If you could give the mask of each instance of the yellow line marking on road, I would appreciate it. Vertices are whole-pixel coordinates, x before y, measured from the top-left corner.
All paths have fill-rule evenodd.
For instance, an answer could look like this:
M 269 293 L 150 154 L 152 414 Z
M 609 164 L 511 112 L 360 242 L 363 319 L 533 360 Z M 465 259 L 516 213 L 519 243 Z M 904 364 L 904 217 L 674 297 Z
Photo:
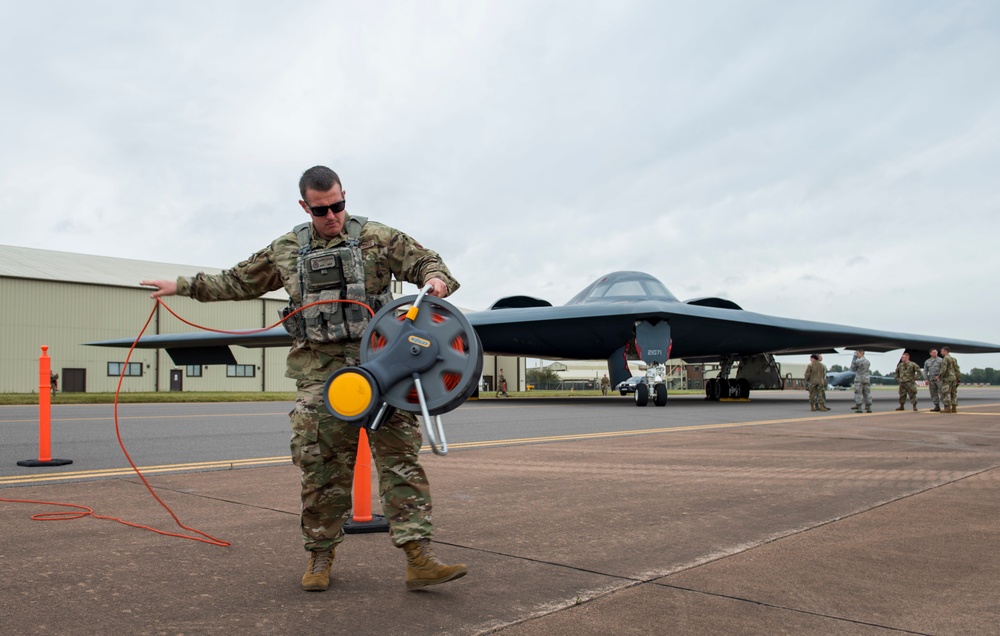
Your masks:
M 196 413 L 179 415 L 143 415 L 139 416 L 118 414 L 118 421 L 130 421 L 150 419 L 192 419 L 234 417 L 246 417 L 279 416 L 288 417 L 288 412 L 276 412 L 274 413 L 243 413 L 221 414 L 200 414 Z M 114 421 L 114 416 L 106 417 L 91 417 L 51 418 L 51 423 L 59 422 Z M 38 423 L 38 418 L 32 419 L 10 420 L 0 420 L 0 424 L 17 423 Z
M 243 459 L 237 460 L 220 460 L 190 463 L 139 467 L 140 471 L 145 475 L 215 469 L 229 469 L 266 466 L 270 465 L 291 464 L 290 456 L 272 457 Z M 89 479 L 105 477 L 124 477 L 135 475 L 135 471 L 130 467 L 101 469 L 81 471 L 70 471 L 47 475 L 36 473 L 25 475 L 0 477 L 0 485 L 15 485 L 29 483 L 66 481 L 78 479 Z

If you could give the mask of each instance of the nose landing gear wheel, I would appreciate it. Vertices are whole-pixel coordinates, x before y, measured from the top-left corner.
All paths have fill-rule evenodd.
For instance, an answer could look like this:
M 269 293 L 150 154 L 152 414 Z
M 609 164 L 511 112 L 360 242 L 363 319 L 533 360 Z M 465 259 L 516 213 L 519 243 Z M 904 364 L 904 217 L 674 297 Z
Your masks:
M 636 385 L 636 388 L 634 397 L 636 406 L 646 406 L 649 398 L 649 391 L 648 386 L 644 383 L 640 383 Z

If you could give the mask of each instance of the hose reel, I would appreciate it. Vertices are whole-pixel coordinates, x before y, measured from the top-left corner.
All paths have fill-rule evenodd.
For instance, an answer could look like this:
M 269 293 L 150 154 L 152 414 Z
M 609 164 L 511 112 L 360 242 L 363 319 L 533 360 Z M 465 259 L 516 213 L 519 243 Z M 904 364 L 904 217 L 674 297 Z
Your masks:
M 326 408 L 338 418 L 374 432 L 397 408 L 423 416 L 433 453 L 444 455 L 448 451 L 440 415 L 455 409 L 475 392 L 483 368 L 482 347 L 472 326 L 460 311 L 442 299 L 427 295 L 427 285 L 417 295 L 399 298 L 383 307 L 370 321 L 361 340 L 360 365 L 341 368 L 328 377 L 324 391 Z

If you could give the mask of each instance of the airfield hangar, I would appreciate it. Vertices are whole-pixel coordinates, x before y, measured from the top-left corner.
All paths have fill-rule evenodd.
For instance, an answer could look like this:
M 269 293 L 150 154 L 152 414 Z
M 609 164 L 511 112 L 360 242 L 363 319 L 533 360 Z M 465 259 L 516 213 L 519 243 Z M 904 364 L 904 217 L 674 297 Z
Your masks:
M 175 365 L 165 350 L 134 349 L 126 364 L 128 349 L 86 346 L 87 342 L 137 337 L 145 324 L 145 335 L 199 331 L 185 324 L 149 297 L 150 289 L 138 286 L 144 279 L 170 279 L 202 273 L 219 273 L 219 269 L 179 264 L 169 264 L 0 245 L 0 393 L 33 393 L 39 390 L 39 358 L 45 345 L 53 373 L 58 374 L 58 391 L 102 393 L 115 391 L 123 368 L 121 392 L 198 391 L 260 392 L 294 392 L 294 381 L 284 377 L 287 349 L 232 347 L 237 365 Z M 166 305 L 180 316 L 193 323 L 218 330 L 257 329 L 275 324 L 288 297 L 281 289 L 251 301 L 206 303 L 183 297 L 166 297 Z M 519 371 L 506 373 L 511 386 L 524 390 L 523 359 L 485 357 L 484 380 L 489 387 L 496 367 Z M 394 293 L 402 293 L 402 284 L 394 282 Z

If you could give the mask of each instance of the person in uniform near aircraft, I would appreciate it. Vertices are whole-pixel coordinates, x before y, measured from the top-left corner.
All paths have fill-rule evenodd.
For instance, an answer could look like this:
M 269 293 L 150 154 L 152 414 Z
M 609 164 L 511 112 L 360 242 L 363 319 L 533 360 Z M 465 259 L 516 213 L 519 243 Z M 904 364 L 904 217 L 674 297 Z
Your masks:
M 957 388 L 960 381 L 960 371 L 958 363 L 950 354 L 950 349 L 947 347 L 941 347 L 941 353 L 943 357 L 940 375 L 942 386 L 941 398 L 943 407 L 943 412 L 948 413 L 957 413 Z
M 215 275 L 200 274 L 171 281 L 142 281 L 143 285 L 158 287 L 150 297 L 181 295 L 204 301 L 251 299 L 284 287 L 291 301 L 285 315 L 319 299 L 346 298 L 367 303 L 374 310 L 391 301 L 390 278 L 430 287 L 430 295 L 444 298 L 460 287 L 439 255 L 397 229 L 346 213 L 346 194 L 337 173 L 322 165 L 305 170 L 299 182 L 300 205 L 311 221 L 300 225 L 232 268 Z M 360 362 L 360 338 L 371 314 L 354 303 L 340 303 L 304 318 L 302 312 L 291 316 L 284 324 L 294 341 L 287 358 L 286 376 L 296 380 L 296 403 L 290 414 L 292 460 L 301 470 L 301 532 L 310 561 L 300 583 L 305 591 L 327 590 L 336 549 L 344 538 L 343 526 L 350 513 L 353 476 L 359 438 L 359 427 L 335 418 L 324 406 L 324 384 L 334 370 Z M 406 588 L 411 589 L 448 582 L 466 575 L 465 564 L 445 565 L 431 552 L 432 511 L 429 481 L 417 457 L 423 440 L 414 414 L 400 410 L 368 436 L 378 475 L 383 509 L 389 522 L 391 542 L 406 554 Z
M 502 395 L 509 398 L 507 391 L 507 381 L 505 377 L 503 369 L 500 369 L 498 381 L 496 397 L 500 397 Z
M 609 392 L 610 388 L 610 380 L 606 373 L 602 378 L 600 383 L 601 391 L 603 396 L 607 396 Z
M 923 371 L 924 376 L 927 381 L 930 394 L 934 407 L 931 412 L 941 412 L 940 406 L 942 387 L 940 376 L 943 360 L 938 354 L 938 349 L 932 349 L 929 351 L 930 357 L 925 362 Z
M 901 356 L 900 360 L 895 371 L 895 376 L 899 385 L 899 406 L 896 410 L 900 411 L 904 410 L 905 401 L 908 397 L 911 402 L 913 411 L 917 411 L 917 390 L 916 381 L 920 374 L 920 368 L 917 364 L 910 361 L 909 353 L 905 352 Z
M 806 368 L 804 378 L 807 386 L 811 411 L 826 411 L 830 410 L 825 404 L 825 398 L 826 376 L 827 371 L 826 366 L 822 364 L 822 357 L 818 354 L 811 354 L 810 358 L 810 362 Z
M 871 409 L 872 401 L 870 389 L 870 362 L 865 358 L 863 349 L 858 349 L 849 369 L 855 373 L 853 386 L 854 390 L 857 413 L 862 414 L 862 405 L 864 405 L 864 412 L 871 413 Z
M 50 390 L 52 395 L 55 395 L 58 389 L 58 384 L 59 376 L 57 373 L 50 371 Z

